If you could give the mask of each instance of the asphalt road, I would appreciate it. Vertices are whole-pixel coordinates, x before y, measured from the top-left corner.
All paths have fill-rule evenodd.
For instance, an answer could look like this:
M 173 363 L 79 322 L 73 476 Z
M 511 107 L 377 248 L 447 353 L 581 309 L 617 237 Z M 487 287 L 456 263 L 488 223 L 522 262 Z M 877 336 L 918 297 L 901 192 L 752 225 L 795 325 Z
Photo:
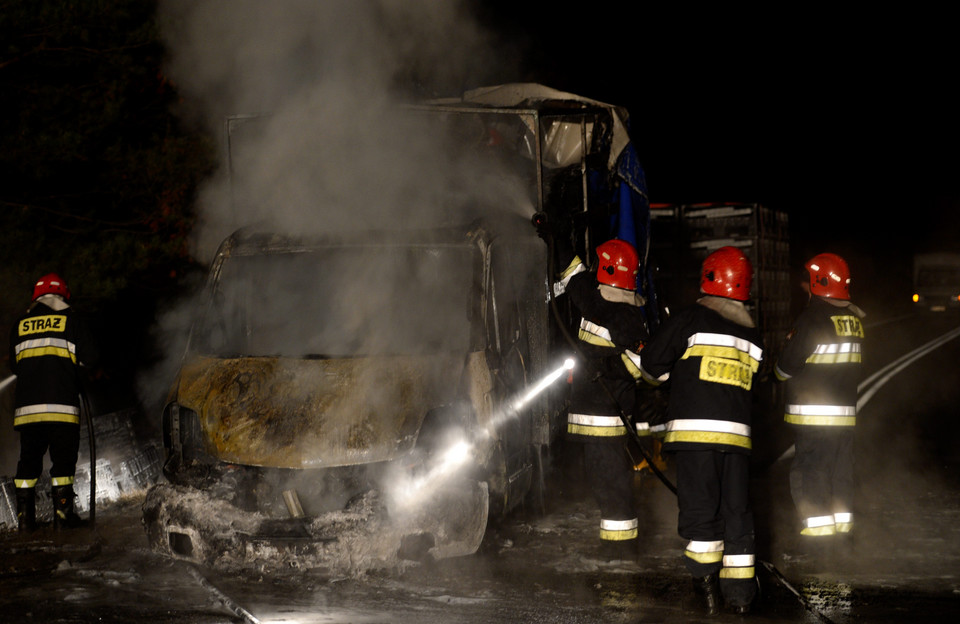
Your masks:
M 59 536 L 44 531 L 25 539 L 10 531 L 0 535 L 0 621 L 59 623 L 88 622 L 144 622 L 196 624 L 251 621 L 296 623 L 349 622 L 487 623 L 496 621 L 569 624 L 585 622 L 724 622 L 745 619 L 730 614 L 708 619 L 700 613 L 679 556 L 684 542 L 676 534 L 676 505 L 672 494 L 647 472 L 637 477 L 636 490 L 641 509 L 643 543 L 637 564 L 603 565 L 591 558 L 599 517 L 589 493 L 578 483 L 576 466 L 559 453 L 545 516 L 517 515 L 489 530 L 480 552 L 473 556 L 348 578 L 330 578 L 303 572 L 227 577 L 150 553 L 139 519 L 140 497 L 134 496 L 99 510 L 95 529 Z M 960 448 L 957 443 L 960 339 L 931 350 L 876 388 L 861 412 L 857 433 L 857 536 L 853 553 L 819 566 L 785 556 L 795 532 L 793 510 L 787 489 L 788 459 L 776 460 L 791 446 L 774 413 L 758 429 L 758 441 L 769 446 L 758 454 L 752 486 L 757 525 L 761 596 L 747 620 L 755 622 L 952 622 L 960 610 Z M 919 346 L 960 326 L 960 318 L 940 315 L 867 323 L 867 373 L 873 374 Z

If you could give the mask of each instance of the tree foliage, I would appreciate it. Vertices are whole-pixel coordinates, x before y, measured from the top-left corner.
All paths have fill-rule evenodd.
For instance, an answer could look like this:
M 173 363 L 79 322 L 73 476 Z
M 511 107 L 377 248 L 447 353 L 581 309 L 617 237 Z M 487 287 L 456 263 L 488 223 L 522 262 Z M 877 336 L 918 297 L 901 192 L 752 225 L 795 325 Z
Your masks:
M 27 305 L 34 280 L 45 272 L 58 271 L 68 282 L 79 308 L 93 320 L 117 366 L 125 369 L 138 355 L 158 305 L 175 295 L 183 278 L 195 268 L 188 252 L 188 237 L 195 220 L 193 201 L 198 182 L 211 171 L 213 152 L 208 137 L 182 125 L 170 110 L 177 101 L 176 89 L 162 73 L 163 51 L 154 17 L 155 2 L 142 0 L 0 0 L 0 291 L 0 328 L 5 332 L 14 317 Z

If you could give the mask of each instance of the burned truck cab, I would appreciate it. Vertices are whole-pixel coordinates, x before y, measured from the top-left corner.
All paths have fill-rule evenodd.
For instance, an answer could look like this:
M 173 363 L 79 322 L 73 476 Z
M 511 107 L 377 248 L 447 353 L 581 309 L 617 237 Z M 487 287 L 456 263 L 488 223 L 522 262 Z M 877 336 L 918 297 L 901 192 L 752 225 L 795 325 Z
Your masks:
M 204 300 L 191 333 L 188 348 L 162 417 L 167 482 L 150 489 L 143 516 L 152 547 L 173 556 L 220 566 L 294 564 L 299 567 L 372 567 L 393 565 L 402 559 L 439 558 L 472 553 L 478 548 L 490 517 L 502 516 L 537 494 L 541 445 L 550 436 L 549 393 L 518 408 L 517 397 L 546 367 L 547 322 L 544 283 L 545 249 L 528 227 L 511 230 L 520 236 L 499 235 L 475 221 L 465 226 L 424 231 L 352 233 L 306 238 L 252 230 L 239 231 L 223 242 L 211 267 Z

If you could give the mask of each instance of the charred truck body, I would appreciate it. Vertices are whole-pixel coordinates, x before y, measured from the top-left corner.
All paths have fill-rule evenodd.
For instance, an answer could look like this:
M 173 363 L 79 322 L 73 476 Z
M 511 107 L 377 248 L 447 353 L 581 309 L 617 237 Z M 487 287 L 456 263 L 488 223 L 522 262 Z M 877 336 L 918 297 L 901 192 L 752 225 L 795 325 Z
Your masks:
M 643 177 L 626 133 L 624 110 L 534 85 L 511 85 L 468 93 L 463 98 L 413 107 L 450 136 L 481 138 L 491 157 L 505 163 L 527 190 L 525 212 L 462 197 L 449 200 L 458 221 L 411 229 L 295 235 L 262 228 L 243 228 L 223 242 L 210 269 L 205 297 L 163 415 L 166 481 L 151 488 L 144 506 L 144 522 L 152 547 L 169 555 L 223 568 L 255 566 L 358 570 L 393 566 L 401 561 L 466 555 L 477 551 L 490 519 L 504 516 L 522 505 L 542 507 L 544 476 L 563 418 L 567 388 L 560 372 L 571 353 L 562 331 L 579 323 L 579 314 L 551 303 L 547 288 L 549 252 L 531 225 L 532 215 L 568 222 L 571 241 L 583 258 L 595 258 L 595 246 L 615 236 L 633 242 L 643 259 L 648 245 L 649 214 Z M 647 298 L 652 325 L 657 311 L 652 285 L 644 278 L 637 286 Z M 538 381 L 561 378 L 537 393 Z

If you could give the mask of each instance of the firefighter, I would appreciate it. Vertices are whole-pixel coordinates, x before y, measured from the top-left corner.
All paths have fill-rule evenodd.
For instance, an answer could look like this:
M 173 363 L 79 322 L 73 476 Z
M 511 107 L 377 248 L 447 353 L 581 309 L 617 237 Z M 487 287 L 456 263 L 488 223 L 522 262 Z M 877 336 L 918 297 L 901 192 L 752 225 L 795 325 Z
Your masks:
M 633 461 L 627 449 L 627 432 L 621 414 L 629 419 L 635 406 L 637 382 L 641 379 L 638 355 L 649 335 L 642 309 L 645 300 L 636 292 L 640 258 L 631 243 L 618 239 L 611 239 L 597 246 L 598 268 L 595 274 L 590 273 L 579 257 L 575 256 L 554 286 L 556 294 L 566 293 L 581 316 L 578 334 L 578 349 L 586 361 L 572 371 L 572 384 L 566 431 L 568 440 L 582 445 L 584 467 L 588 484 L 600 508 L 599 557 L 605 561 L 636 561 L 639 530 L 633 487 Z
M 688 542 L 682 556 L 693 579 L 694 588 L 711 615 L 719 614 L 722 597 L 737 614 L 747 613 L 756 594 L 754 518 L 748 498 L 752 392 L 753 384 L 763 356 L 762 339 L 744 303 L 749 297 L 753 271 L 750 260 L 737 248 L 728 246 L 714 251 L 703 261 L 700 280 L 701 299 L 665 321 L 640 354 L 644 379 L 655 385 L 669 381 L 668 421 L 665 429 L 663 451 L 675 455 L 678 503 L 678 534 Z
M 853 526 L 852 500 L 853 480 L 853 439 L 857 408 L 857 388 L 861 374 L 864 312 L 850 301 L 850 272 L 845 260 L 832 252 L 813 256 L 804 266 L 808 275 L 802 284 L 808 292 L 808 302 L 789 333 L 774 370 L 777 380 L 786 381 L 785 418 L 795 433 L 795 454 L 790 470 L 791 495 L 801 519 L 800 542 L 803 553 L 812 554 L 833 546 L 832 536 L 849 536 Z
M 97 354 L 90 332 L 69 303 L 70 292 L 64 280 L 56 274 L 51 273 L 40 278 L 35 284 L 32 303 L 11 330 L 9 362 L 17 380 L 14 403 L 14 427 L 20 434 L 20 455 L 15 478 L 18 530 L 24 533 L 36 529 L 35 488 L 43 469 L 43 458 L 49 448 L 53 509 L 53 524 L 56 529 L 81 527 L 84 523 L 74 510 L 74 479 L 79 446 L 80 396 L 80 365 L 94 365 Z

